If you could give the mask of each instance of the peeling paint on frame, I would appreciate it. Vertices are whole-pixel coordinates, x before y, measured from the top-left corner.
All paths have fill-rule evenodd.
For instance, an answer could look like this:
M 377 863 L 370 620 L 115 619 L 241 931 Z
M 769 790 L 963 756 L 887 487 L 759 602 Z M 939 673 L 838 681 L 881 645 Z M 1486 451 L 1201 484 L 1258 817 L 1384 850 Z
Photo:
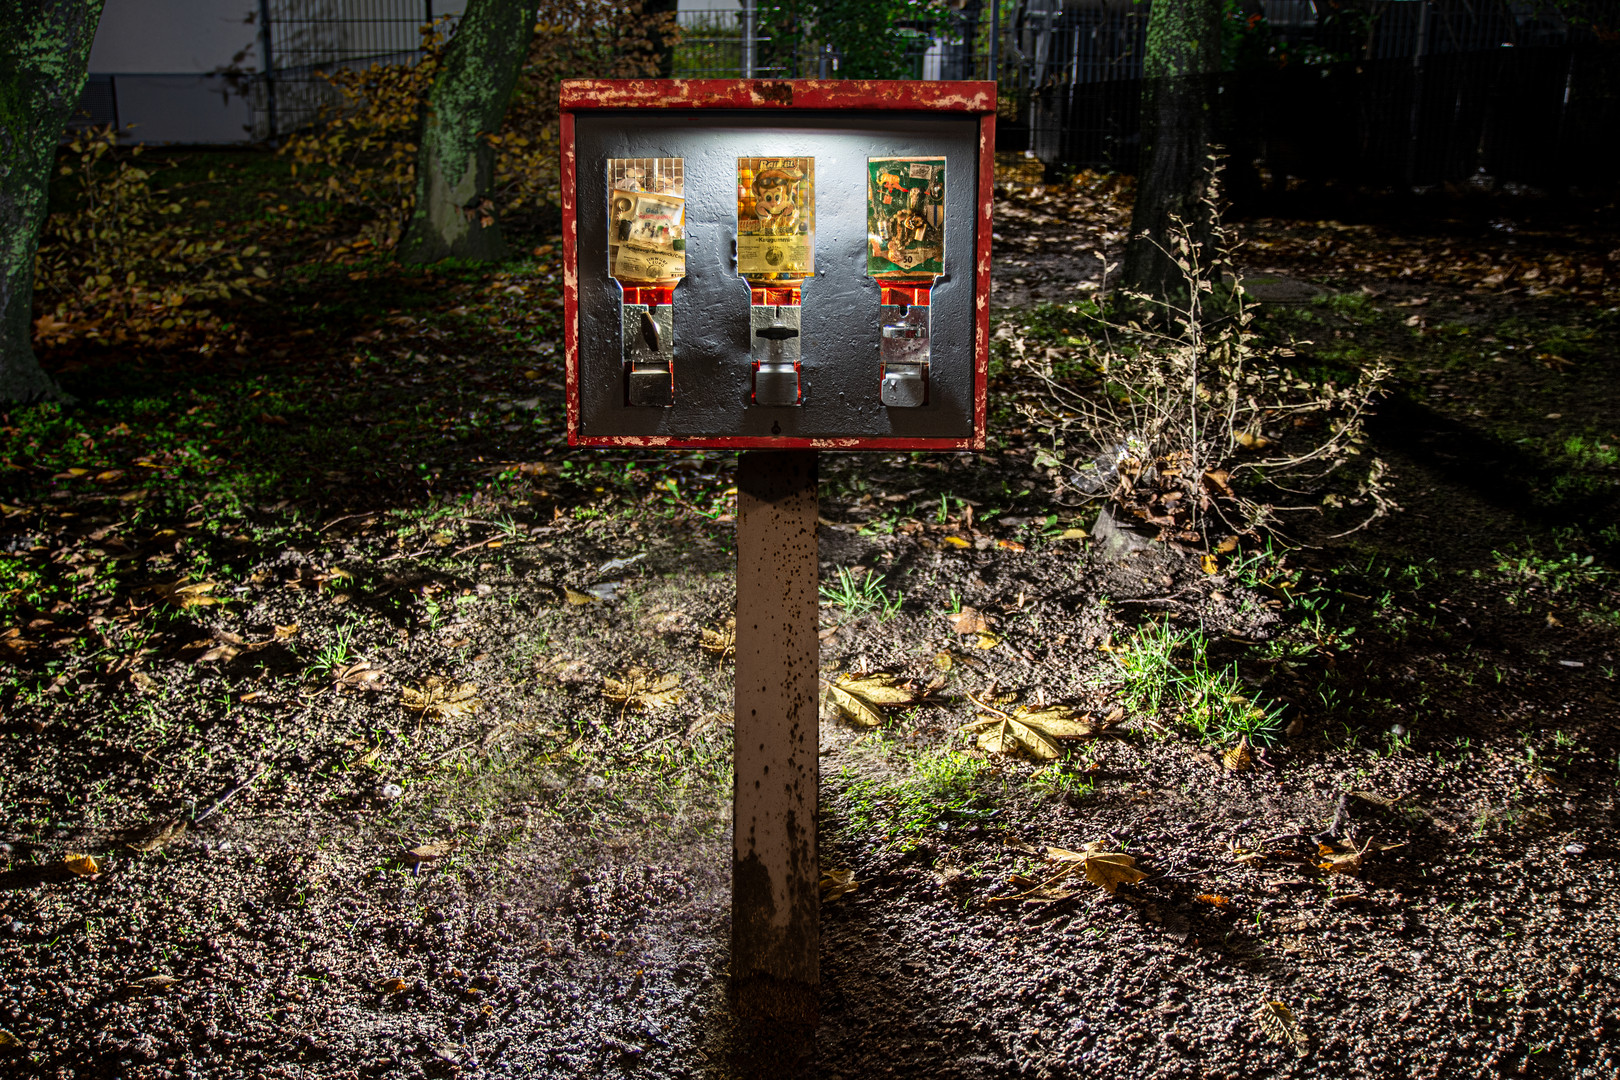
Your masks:
M 570 445 L 675 449 L 700 448 L 800 448 L 854 450 L 983 450 L 986 444 L 988 366 L 996 88 L 990 82 L 958 82 L 770 80 L 567 80 L 561 86 L 561 162 L 564 265 L 565 348 L 568 438 Z M 835 438 L 731 436 L 608 435 L 588 436 L 580 432 L 578 237 L 574 113 L 601 110 L 643 110 L 896 111 L 978 114 L 979 130 L 974 282 L 974 373 L 972 437 L 865 437 Z

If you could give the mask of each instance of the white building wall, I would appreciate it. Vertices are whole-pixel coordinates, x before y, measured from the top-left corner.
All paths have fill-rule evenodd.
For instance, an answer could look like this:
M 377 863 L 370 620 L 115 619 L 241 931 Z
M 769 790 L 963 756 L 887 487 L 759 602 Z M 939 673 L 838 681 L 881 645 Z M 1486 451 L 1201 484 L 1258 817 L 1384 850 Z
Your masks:
M 107 0 L 89 61 L 91 73 L 158 73 L 162 74 L 207 73 L 230 66 L 240 53 L 245 59 L 243 66 L 255 71 L 258 65 L 256 4 L 250 0 Z
M 89 61 L 92 86 L 85 99 L 96 103 L 91 113 L 97 123 L 116 121 L 130 142 L 225 144 L 249 142 L 266 135 L 262 86 L 250 85 L 263 66 L 258 0 L 107 0 Z M 426 18 L 429 0 L 268 0 L 272 15 L 271 36 L 277 70 L 294 63 L 353 57 L 369 39 L 363 28 L 345 20 L 399 19 L 405 25 Z M 434 17 L 463 12 L 467 0 L 431 0 Z M 261 100 L 257 112 L 249 96 L 256 93 Z M 286 19 L 312 19 L 316 22 L 293 23 Z M 414 46 L 415 37 L 407 28 L 406 39 Z

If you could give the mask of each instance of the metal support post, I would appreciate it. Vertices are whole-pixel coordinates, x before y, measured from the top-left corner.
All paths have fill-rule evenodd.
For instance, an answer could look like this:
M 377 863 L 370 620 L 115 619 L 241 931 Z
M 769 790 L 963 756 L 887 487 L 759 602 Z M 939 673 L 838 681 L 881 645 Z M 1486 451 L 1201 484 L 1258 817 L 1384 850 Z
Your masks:
M 985 78 L 990 81 L 994 82 L 998 81 L 998 62 L 1000 11 L 1000 0 L 990 0 L 990 17 L 987 48 L 987 72 Z
M 734 1008 L 742 1018 L 813 1027 L 818 1019 L 819 963 L 819 878 L 816 829 L 818 779 L 818 643 L 817 451 L 745 451 L 739 459 L 738 478 L 733 912 L 731 996 Z
M 258 0 L 258 14 L 260 26 L 261 61 L 265 90 L 269 142 L 274 145 L 278 139 L 278 125 L 276 111 L 275 59 L 272 36 L 272 24 L 269 0 Z
M 756 39 L 757 25 L 756 0 L 742 0 L 742 22 L 743 26 L 742 41 L 742 77 L 746 79 L 754 78 L 757 64 L 756 55 Z

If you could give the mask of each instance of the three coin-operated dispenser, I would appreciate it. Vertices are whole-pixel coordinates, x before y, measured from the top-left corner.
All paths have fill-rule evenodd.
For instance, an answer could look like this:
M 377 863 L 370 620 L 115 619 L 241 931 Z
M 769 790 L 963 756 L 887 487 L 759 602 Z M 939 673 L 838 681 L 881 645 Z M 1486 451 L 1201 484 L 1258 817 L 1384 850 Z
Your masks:
M 750 320 L 753 375 L 752 403 L 760 406 L 795 407 L 801 404 L 801 321 L 799 315 L 803 282 L 814 273 L 814 158 L 803 157 L 751 157 L 738 159 L 736 259 L 738 271 L 751 288 Z
M 575 444 L 870 449 L 971 449 L 983 446 L 988 345 L 990 206 L 993 171 L 994 87 L 983 83 L 816 81 L 580 81 L 565 82 L 561 92 L 569 439 Z
M 684 275 L 684 198 L 683 161 L 679 158 L 613 158 L 607 162 L 609 214 L 607 260 L 609 273 L 621 288 L 621 353 L 624 372 L 625 404 L 630 407 L 669 407 L 673 406 L 674 322 L 674 289 Z
M 738 464 L 732 917 L 729 990 L 740 1017 L 813 1032 L 819 1001 L 818 724 L 817 450 L 971 450 L 985 447 L 995 90 L 991 82 L 742 81 L 569 81 L 561 86 L 561 127 L 568 439 L 575 446 L 745 449 Z
M 944 272 L 946 158 L 940 157 L 906 158 L 869 158 L 867 198 L 868 238 L 867 272 L 881 284 L 880 399 L 885 406 L 913 409 L 927 404 L 930 351 L 929 321 L 931 288 Z

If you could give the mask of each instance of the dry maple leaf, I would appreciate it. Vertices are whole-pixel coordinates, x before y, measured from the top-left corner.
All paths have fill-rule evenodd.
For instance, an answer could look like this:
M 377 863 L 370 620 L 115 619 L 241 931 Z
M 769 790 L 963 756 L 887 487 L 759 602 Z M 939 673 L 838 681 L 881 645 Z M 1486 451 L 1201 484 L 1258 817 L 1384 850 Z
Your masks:
M 243 652 L 241 640 L 235 641 L 224 640 L 212 645 L 197 657 L 195 662 L 202 663 L 217 661 L 229 661 L 234 659 Z
M 340 687 L 372 691 L 382 690 L 381 682 L 386 676 L 386 672 L 373 666 L 367 661 L 360 661 L 332 672 L 333 685 Z
M 1018 707 L 1011 712 L 1006 712 L 971 696 L 983 715 L 958 730 L 967 733 L 975 733 L 980 747 L 992 753 L 1013 753 L 1023 750 L 1040 760 L 1051 760 L 1059 756 L 1059 748 L 1055 740 L 1093 736 L 1115 721 L 1110 719 L 1097 723 L 1087 718 L 1076 707 L 1064 705 L 1047 705 L 1034 708 Z
M 679 679 L 676 674 L 657 675 L 648 669 L 640 667 L 630 667 L 621 678 L 603 677 L 602 693 L 608 700 L 625 708 L 633 707 L 645 710 L 666 707 L 680 700 L 684 692 L 678 687 Z
M 1123 853 L 1089 852 L 1083 861 L 1086 878 L 1112 896 L 1121 884 L 1132 884 L 1147 877 L 1147 873 L 1135 866 L 1133 857 Z
M 188 827 L 188 822 L 180 817 L 162 822 L 148 829 L 137 839 L 126 844 L 129 849 L 139 852 L 151 852 L 159 850 L 184 835 Z
M 1352 844 L 1347 851 L 1341 851 L 1329 844 L 1319 844 L 1318 853 L 1323 860 L 1317 864 L 1319 869 L 1328 874 L 1346 874 L 1352 876 L 1357 875 L 1363 867 L 1365 857 L 1372 847 L 1371 840 L 1358 849 Z
M 831 902 L 858 888 L 859 882 L 854 878 L 852 869 L 843 868 L 826 871 L 820 879 L 821 894 L 823 902 Z
M 993 629 L 989 621 L 984 614 L 972 607 L 963 607 L 959 612 L 948 614 L 947 618 L 956 634 L 963 635 L 986 633 L 990 633 Z
M 921 700 L 918 694 L 907 682 L 892 674 L 882 673 L 863 674 L 844 673 L 831 680 L 822 680 L 823 699 L 835 707 L 840 714 L 859 726 L 874 727 L 882 723 L 881 708 L 916 704 Z
M 85 876 L 98 874 L 101 869 L 96 859 L 90 855 L 81 853 L 69 852 L 64 856 L 63 865 L 74 874 Z
M 736 644 L 735 619 L 733 616 L 723 626 L 716 628 L 704 628 L 701 633 L 701 647 L 704 652 L 717 655 L 723 660 L 727 657 L 736 654 Z
M 1222 756 L 1222 764 L 1229 771 L 1244 771 L 1253 768 L 1253 758 L 1245 735 L 1238 744 L 1226 750 Z
M 476 685 L 471 683 L 457 683 L 432 675 L 419 687 L 404 687 L 401 692 L 401 703 L 406 709 L 421 713 L 424 718 L 449 719 L 470 715 L 481 705 Z
M 1387 844 L 1376 844 L 1370 839 L 1358 849 L 1353 843 L 1348 845 L 1346 850 L 1342 850 L 1330 844 L 1318 844 L 1318 854 L 1322 861 L 1317 864 L 1318 868 L 1329 874 L 1340 873 L 1356 875 L 1364 868 L 1367 855 L 1373 851 L 1386 852 L 1405 846 L 1405 843 Z
M 423 862 L 430 862 L 444 857 L 454 851 L 454 845 L 448 842 L 441 841 L 422 843 L 402 850 L 403 861 L 409 864 L 419 864 Z
M 1233 860 L 1241 865 L 1252 866 L 1260 864 L 1267 859 L 1268 855 L 1264 850 L 1251 850 L 1237 846 L 1232 846 L 1231 852 Z
M 1016 883 L 1029 886 L 1015 896 L 991 898 L 991 903 L 1022 902 L 1049 902 L 1068 898 L 1077 892 L 1067 884 L 1079 874 L 1112 896 L 1120 885 L 1134 883 L 1147 877 L 1148 873 L 1136 867 L 1132 856 L 1122 853 L 1098 850 L 1099 845 L 1088 845 L 1086 850 L 1078 852 L 1049 846 L 1044 853 L 1047 861 L 1058 864 L 1058 869 L 1044 880 L 1015 879 Z
M 14 627 L 6 630 L 0 634 L 0 646 L 20 654 L 30 648 L 35 647 L 35 643 L 21 636 L 21 630 Z
M 1268 1040 L 1284 1045 L 1292 1045 L 1301 1056 L 1309 1054 L 1309 1041 L 1292 1010 L 1284 1002 L 1273 1000 L 1265 1003 L 1254 1015 L 1254 1021 Z
M 734 715 L 717 712 L 709 712 L 702 715 L 691 722 L 686 730 L 686 737 L 689 739 L 710 727 L 729 726 L 734 725 Z
M 151 587 L 158 595 L 160 600 L 184 609 L 222 603 L 220 599 L 210 595 L 218 586 L 217 582 L 209 581 L 185 583 L 177 581 L 170 583 L 162 583 Z
M 220 660 L 228 661 L 242 654 L 257 651 L 295 635 L 298 629 L 296 624 L 290 627 L 275 627 L 271 637 L 260 641 L 249 641 L 230 631 L 216 630 L 212 637 L 192 642 L 183 647 L 183 651 L 198 649 L 204 650 L 194 661 L 198 663 Z

